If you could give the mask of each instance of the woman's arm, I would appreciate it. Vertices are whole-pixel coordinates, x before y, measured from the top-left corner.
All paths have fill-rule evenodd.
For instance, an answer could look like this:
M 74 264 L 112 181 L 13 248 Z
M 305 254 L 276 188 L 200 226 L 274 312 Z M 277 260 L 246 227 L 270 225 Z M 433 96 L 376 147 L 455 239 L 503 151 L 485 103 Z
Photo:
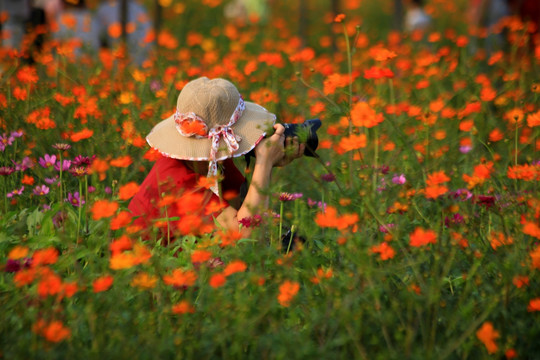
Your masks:
M 250 185 L 246 196 L 238 211 L 230 206 L 224 209 L 216 219 L 218 223 L 228 229 L 239 230 L 239 220 L 255 215 L 268 208 L 268 195 L 263 192 L 270 184 L 272 168 L 281 162 L 284 157 L 284 127 L 280 124 L 274 125 L 275 133 L 268 138 L 261 141 L 255 149 L 256 156 L 256 160 Z M 247 237 L 251 236 L 252 229 L 248 228 L 242 228 L 242 236 Z

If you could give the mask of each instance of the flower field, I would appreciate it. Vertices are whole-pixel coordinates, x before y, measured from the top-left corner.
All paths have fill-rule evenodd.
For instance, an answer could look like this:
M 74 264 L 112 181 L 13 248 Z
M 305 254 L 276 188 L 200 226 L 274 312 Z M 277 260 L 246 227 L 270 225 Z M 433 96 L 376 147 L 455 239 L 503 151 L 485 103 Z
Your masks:
M 77 42 L 48 41 L 39 52 L 0 48 L 0 305 L 4 312 L 0 324 L 0 359 L 58 358 L 232 358 L 461 359 L 502 358 L 532 359 L 540 357 L 540 136 L 540 37 L 534 24 L 514 16 L 503 18 L 494 29 L 476 29 L 463 20 L 467 1 L 431 0 L 425 8 L 434 20 L 432 30 L 408 33 L 391 31 L 391 1 L 342 1 L 339 16 L 331 12 L 327 1 L 312 1 L 304 14 L 295 2 L 270 2 L 266 18 L 224 22 L 222 0 L 160 1 L 164 11 L 161 30 L 145 39 L 156 48 L 142 64 L 129 63 L 129 48 L 108 48 L 93 54 L 76 51 Z M 159 154 L 147 146 L 145 137 L 156 123 L 174 113 L 177 95 L 187 82 L 201 76 L 226 78 L 235 84 L 245 99 L 265 106 L 283 123 L 298 123 L 320 117 L 318 158 L 304 157 L 273 171 L 269 211 L 240 222 L 254 229 L 250 239 L 242 238 L 239 232 L 223 231 L 200 215 L 200 199 L 190 194 L 164 200 L 162 206 L 183 208 L 180 219 L 161 218 L 149 232 L 134 225 L 127 206 Z M 159 234 L 173 226 L 176 237 L 173 242 Z M 246 166 L 243 157 L 234 160 L 242 171 Z M 281 241 L 286 233 L 296 240 L 291 243 Z

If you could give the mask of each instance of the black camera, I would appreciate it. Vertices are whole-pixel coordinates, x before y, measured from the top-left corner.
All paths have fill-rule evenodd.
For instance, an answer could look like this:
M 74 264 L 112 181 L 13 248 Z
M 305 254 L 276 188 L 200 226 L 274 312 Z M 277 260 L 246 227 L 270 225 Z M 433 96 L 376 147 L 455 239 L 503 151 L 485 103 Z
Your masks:
M 285 137 L 293 137 L 298 136 L 300 143 L 305 143 L 306 145 L 304 153 L 305 156 L 316 157 L 318 156 L 315 152 L 318 146 L 318 137 L 316 131 L 320 128 L 321 124 L 320 119 L 310 119 L 301 124 L 292 124 L 284 123 L 285 131 L 284 133 Z

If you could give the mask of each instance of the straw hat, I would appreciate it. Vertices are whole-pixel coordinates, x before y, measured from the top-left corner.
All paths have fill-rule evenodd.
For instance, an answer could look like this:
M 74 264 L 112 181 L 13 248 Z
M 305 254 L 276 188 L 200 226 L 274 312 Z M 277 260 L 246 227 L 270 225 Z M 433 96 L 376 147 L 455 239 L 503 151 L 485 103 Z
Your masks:
M 251 102 L 244 101 L 237 89 L 231 82 L 221 78 L 211 80 L 206 77 L 202 77 L 187 83 L 180 93 L 177 100 L 177 108 L 175 114 L 157 124 L 146 138 L 149 145 L 168 157 L 184 160 L 211 161 L 210 167 L 215 166 L 215 162 L 228 158 L 241 156 L 251 151 L 272 127 L 277 117 L 261 106 Z M 214 175 L 211 168 L 208 175 Z

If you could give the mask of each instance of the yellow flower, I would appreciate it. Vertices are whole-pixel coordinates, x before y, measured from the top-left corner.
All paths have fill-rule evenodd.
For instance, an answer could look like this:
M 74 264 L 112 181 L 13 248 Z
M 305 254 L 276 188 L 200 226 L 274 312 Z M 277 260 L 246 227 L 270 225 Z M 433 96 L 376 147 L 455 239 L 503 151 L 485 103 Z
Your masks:
M 156 276 L 150 275 L 147 273 L 143 272 L 134 276 L 134 277 L 131 282 L 131 287 L 136 287 L 143 290 L 146 289 L 151 289 L 155 287 L 158 279 Z

